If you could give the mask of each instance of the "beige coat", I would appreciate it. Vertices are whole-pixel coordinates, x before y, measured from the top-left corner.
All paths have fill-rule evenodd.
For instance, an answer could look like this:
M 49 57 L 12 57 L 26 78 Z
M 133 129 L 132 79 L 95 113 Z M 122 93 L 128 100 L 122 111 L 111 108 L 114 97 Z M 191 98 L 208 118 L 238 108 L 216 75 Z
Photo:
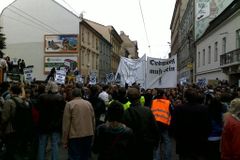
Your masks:
M 82 99 L 83 98 L 77 97 L 79 98 L 76 98 L 66 104 L 63 117 L 63 143 L 67 144 L 68 139 L 74 138 L 78 138 L 90 136 L 94 135 L 95 123 L 95 117 L 93 108 L 90 102 L 87 101 Z

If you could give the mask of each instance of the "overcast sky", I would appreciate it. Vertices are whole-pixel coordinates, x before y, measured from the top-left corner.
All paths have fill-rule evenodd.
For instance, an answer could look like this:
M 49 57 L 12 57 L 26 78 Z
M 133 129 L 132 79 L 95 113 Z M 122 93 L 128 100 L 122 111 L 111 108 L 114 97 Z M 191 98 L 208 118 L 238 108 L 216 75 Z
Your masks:
M 170 47 L 168 42 L 172 41 L 170 39 L 171 34 L 170 29 L 170 25 L 175 4 L 175 0 L 55 0 L 73 12 L 78 15 L 83 11 L 84 18 L 91 20 L 104 25 L 111 25 L 115 28 L 117 32 L 124 31 L 128 35 L 131 40 L 137 40 L 138 44 L 140 58 L 145 52 L 147 56 L 159 58 L 167 58 L 167 56 L 170 51 Z M 9 4 L 15 0 L 0 0 L 0 11 Z M 145 30 L 139 3 L 141 4 L 142 11 L 145 23 L 146 29 L 146 33 Z

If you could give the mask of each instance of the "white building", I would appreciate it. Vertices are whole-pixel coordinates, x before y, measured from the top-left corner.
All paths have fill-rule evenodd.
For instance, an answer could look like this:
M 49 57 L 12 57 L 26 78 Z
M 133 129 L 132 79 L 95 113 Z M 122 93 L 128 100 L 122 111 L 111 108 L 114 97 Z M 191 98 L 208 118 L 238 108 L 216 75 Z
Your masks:
M 217 17 L 212 21 L 210 23 L 208 28 L 201 38 L 196 42 L 196 81 L 205 80 L 207 82 L 210 80 L 217 80 L 215 79 L 224 80 L 230 80 L 229 77 L 231 77 L 229 71 L 225 72 L 223 68 L 227 66 L 222 63 L 223 59 L 223 55 L 235 51 L 239 50 L 240 46 L 240 15 L 239 2 L 235 1 L 230 5 Z M 236 63 L 234 61 L 234 66 L 237 63 L 240 64 L 240 56 L 239 52 L 235 54 L 237 58 L 238 55 L 238 59 L 236 59 Z M 229 62 L 228 67 L 233 65 Z M 240 80 L 240 76 L 236 74 L 235 76 L 239 76 Z M 234 84 L 237 82 L 231 82 Z
M 61 35 L 75 34 L 79 35 L 79 25 L 80 19 L 75 15 L 71 12 L 53 0 L 17 0 L 5 8 L 2 12 L 0 16 L 0 24 L 3 28 L 2 32 L 7 37 L 6 41 L 7 49 L 2 51 L 11 58 L 20 58 L 25 60 L 26 65 L 34 65 L 33 76 L 38 80 L 44 80 L 46 75 L 45 72 L 47 71 L 45 66 L 46 56 L 50 59 L 54 57 L 70 57 L 70 59 L 78 59 L 79 52 L 71 53 L 58 52 L 54 53 L 46 53 L 44 49 L 44 35 L 52 34 Z

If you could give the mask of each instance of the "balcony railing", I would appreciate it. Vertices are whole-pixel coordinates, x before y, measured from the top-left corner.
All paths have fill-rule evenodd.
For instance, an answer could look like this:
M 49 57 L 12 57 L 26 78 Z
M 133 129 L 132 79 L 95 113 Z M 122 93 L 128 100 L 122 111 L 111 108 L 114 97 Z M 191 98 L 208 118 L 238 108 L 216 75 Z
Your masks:
M 220 66 L 222 67 L 229 66 L 237 64 L 240 64 L 240 47 L 239 49 L 231 51 L 220 56 Z

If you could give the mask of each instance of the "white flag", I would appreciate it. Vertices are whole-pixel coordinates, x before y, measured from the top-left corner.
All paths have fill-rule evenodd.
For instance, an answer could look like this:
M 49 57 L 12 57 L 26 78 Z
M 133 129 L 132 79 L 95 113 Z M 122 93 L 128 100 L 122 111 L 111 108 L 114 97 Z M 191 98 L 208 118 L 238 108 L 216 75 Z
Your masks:
M 125 86 L 125 83 L 128 83 L 128 85 L 132 85 L 135 82 L 141 85 L 141 87 L 145 88 L 145 81 L 146 59 L 146 55 L 145 55 L 138 59 L 131 59 L 123 57 L 121 57 L 121 58 L 116 75 L 115 74 L 115 79 L 119 78 L 120 77 L 116 77 L 120 75 L 121 79 L 120 85 L 123 86 Z

